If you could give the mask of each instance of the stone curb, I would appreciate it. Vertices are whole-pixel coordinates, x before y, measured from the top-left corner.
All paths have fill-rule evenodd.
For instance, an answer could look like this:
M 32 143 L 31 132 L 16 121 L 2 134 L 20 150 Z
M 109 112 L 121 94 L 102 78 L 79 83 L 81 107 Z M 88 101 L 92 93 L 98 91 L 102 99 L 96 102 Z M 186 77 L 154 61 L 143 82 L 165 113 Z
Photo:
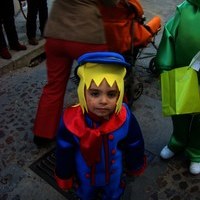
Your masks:
M 27 45 L 27 50 L 17 52 L 11 51 L 12 57 L 10 60 L 0 59 L 0 77 L 5 74 L 10 72 L 11 71 L 24 67 L 32 67 L 32 61 L 41 55 L 44 54 L 44 46 L 45 40 L 43 39 L 44 40 L 40 40 L 38 45 L 36 46 Z

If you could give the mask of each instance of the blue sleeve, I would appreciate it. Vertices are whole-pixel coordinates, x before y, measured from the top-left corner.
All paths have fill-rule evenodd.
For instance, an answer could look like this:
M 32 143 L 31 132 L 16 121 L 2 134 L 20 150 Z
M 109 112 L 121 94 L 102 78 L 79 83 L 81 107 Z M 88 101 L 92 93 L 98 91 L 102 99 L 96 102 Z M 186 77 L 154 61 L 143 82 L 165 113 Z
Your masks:
M 57 135 L 56 157 L 56 166 L 55 173 L 59 178 L 64 180 L 73 177 L 75 173 L 75 155 L 74 157 L 75 151 L 75 145 L 76 145 L 74 137 L 71 133 L 67 130 L 63 121 L 63 119 L 61 119 Z
M 124 147 L 125 153 L 125 162 L 127 170 L 132 172 L 137 171 L 143 169 L 146 164 L 145 156 L 144 151 L 144 141 L 140 127 L 138 122 L 134 115 L 129 111 L 128 116 L 129 114 L 129 128 L 127 138 L 126 138 Z

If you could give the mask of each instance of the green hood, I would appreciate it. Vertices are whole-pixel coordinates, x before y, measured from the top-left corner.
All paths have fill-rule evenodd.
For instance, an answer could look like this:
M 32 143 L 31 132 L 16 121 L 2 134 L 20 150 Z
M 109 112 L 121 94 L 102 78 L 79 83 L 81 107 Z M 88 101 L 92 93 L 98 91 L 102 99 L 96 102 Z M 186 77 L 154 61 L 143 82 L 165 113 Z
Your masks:
M 195 5 L 200 8 L 200 0 L 187 0 L 188 2 L 194 5 Z

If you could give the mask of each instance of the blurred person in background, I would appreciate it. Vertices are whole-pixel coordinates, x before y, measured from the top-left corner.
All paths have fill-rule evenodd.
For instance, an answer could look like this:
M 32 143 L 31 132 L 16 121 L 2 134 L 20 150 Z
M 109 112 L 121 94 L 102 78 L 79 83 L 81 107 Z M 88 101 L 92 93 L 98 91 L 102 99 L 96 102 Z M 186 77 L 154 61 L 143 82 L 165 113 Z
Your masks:
M 8 40 L 8 43 L 11 50 L 17 50 L 15 51 L 25 50 L 27 49 L 25 45 L 22 45 L 19 41 L 16 29 L 14 15 L 14 7 L 13 0 L 1 0 L 0 13 L 0 56 L 5 59 L 10 59 L 12 56 L 9 51 L 7 43 Z M 7 41 L 6 40 L 5 35 L 4 37 L 4 30 L 5 30 L 5 33 L 7 37 Z M 4 29 L 3 31 L 3 26 L 4 28 Z
M 27 0 L 27 4 L 28 8 L 27 15 L 26 28 L 28 40 L 29 44 L 33 45 L 37 45 L 38 43 L 38 41 L 36 37 L 37 27 L 37 15 L 39 15 L 39 27 L 41 35 L 43 38 L 44 29 L 48 16 L 48 11 L 47 0 Z M 24 0 L 20 0 L 22 1 Z

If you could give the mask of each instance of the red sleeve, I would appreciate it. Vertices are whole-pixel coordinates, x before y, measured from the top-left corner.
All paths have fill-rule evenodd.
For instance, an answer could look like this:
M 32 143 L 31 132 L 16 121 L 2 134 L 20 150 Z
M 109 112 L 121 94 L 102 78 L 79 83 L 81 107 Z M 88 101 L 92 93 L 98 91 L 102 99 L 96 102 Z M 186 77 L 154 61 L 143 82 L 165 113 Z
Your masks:
M 55 179 L 57 183 L 57 184 L 60 188 L 64 190 L 68 190 L 72 188 L 73 184 L 73 178 L 67 179 L 63 180 L 65 179 L 60 179 L 59 177 L 55 175 Z
M 127 175 L 130 176 L 138 176 L 144 173 L 145 168 L 146 170 L 147 165 L 146 156 L 144 156 L 144 164 L 140 169 L 131 171 L 127 171 Z

